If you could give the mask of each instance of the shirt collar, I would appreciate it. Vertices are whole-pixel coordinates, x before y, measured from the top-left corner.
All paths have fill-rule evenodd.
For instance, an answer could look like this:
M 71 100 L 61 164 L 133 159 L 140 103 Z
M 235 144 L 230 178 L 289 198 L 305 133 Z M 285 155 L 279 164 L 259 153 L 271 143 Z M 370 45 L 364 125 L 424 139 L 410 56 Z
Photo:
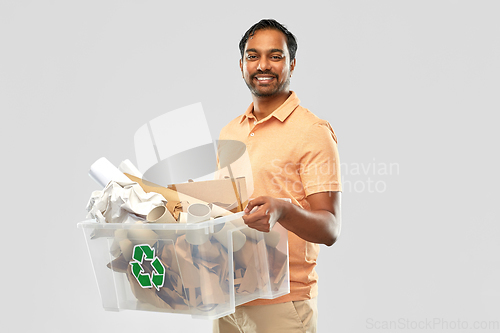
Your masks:
M 291 94 L 283 104 L 270 114 L 270 115 L 260 121 L 264 121 L 272 117 L 274 117 L 283 123 L 287 117 L 291 114 L 300 103 L 299 99 L 294 91 L 291 91 Z M 241 123 L 247 118 L 255 118 L 253 114 L 253 101 L 241 117 L 240 122 Z

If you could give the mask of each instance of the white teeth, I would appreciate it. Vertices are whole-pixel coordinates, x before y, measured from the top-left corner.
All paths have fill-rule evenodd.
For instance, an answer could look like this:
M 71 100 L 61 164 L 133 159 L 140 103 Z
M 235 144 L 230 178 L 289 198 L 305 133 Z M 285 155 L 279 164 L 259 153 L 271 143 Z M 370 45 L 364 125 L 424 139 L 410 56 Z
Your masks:
M 271 77 L 258 77 L 256 78 L 260 81 L 265 80 L 270 80 L 273 78 Z

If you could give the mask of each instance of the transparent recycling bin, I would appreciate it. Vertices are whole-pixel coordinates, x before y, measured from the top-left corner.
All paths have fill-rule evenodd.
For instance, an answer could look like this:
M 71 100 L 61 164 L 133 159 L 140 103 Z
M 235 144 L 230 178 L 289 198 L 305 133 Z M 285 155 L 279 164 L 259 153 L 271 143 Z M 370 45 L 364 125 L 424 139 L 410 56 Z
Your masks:
M 278 223 L 270 233 L 263 233 L 247 227 L 241 217 L 243 213 L 237 213 L 197 224 L 175 223 L 143 223 L 129 224 L 97 223 L 92 220 L 79 223 L 78 227 L 83 229 L 103 305 L 106 310 L 118 311 L 124 309 L 189 314 L 198 318 L 214 319 L 233 313 L 236 306 L 260 298 L 272 299 L 289 293 L 288 232 Z

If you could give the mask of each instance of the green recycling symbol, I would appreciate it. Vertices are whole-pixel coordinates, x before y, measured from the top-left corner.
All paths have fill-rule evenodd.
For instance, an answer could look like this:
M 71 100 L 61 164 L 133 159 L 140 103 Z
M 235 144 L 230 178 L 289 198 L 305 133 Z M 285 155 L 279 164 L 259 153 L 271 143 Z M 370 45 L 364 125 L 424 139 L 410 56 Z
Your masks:
M 149 244 L 142 244 L 138 245 L 135 245 L 133 251 L 133 260 L 129 263 L 132 267 L 132 272 L 134 276 L 142 288 L 151 288 L 154 284 L 154 287 L 158 290 L 162 287 L 164 283 L 165 273 L 165 268 L 159 259 L 155 255 L 155 249 L 151 248 Z M 151 275 L 144 272 L 144 268 L 142 267 L 143 259 L 151 261 L 151 265 L 155 271 Z

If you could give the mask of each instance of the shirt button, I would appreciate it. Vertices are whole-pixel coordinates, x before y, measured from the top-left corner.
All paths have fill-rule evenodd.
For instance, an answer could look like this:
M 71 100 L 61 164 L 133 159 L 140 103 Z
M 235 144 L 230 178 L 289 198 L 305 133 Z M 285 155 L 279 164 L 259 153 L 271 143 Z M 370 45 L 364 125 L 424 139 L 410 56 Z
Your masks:
M 254 126 L 257 122 L 257 120 L 254 120 Z
M 254 136 L 254 135 L 253 131 L 250 135 L 250 136 Z

